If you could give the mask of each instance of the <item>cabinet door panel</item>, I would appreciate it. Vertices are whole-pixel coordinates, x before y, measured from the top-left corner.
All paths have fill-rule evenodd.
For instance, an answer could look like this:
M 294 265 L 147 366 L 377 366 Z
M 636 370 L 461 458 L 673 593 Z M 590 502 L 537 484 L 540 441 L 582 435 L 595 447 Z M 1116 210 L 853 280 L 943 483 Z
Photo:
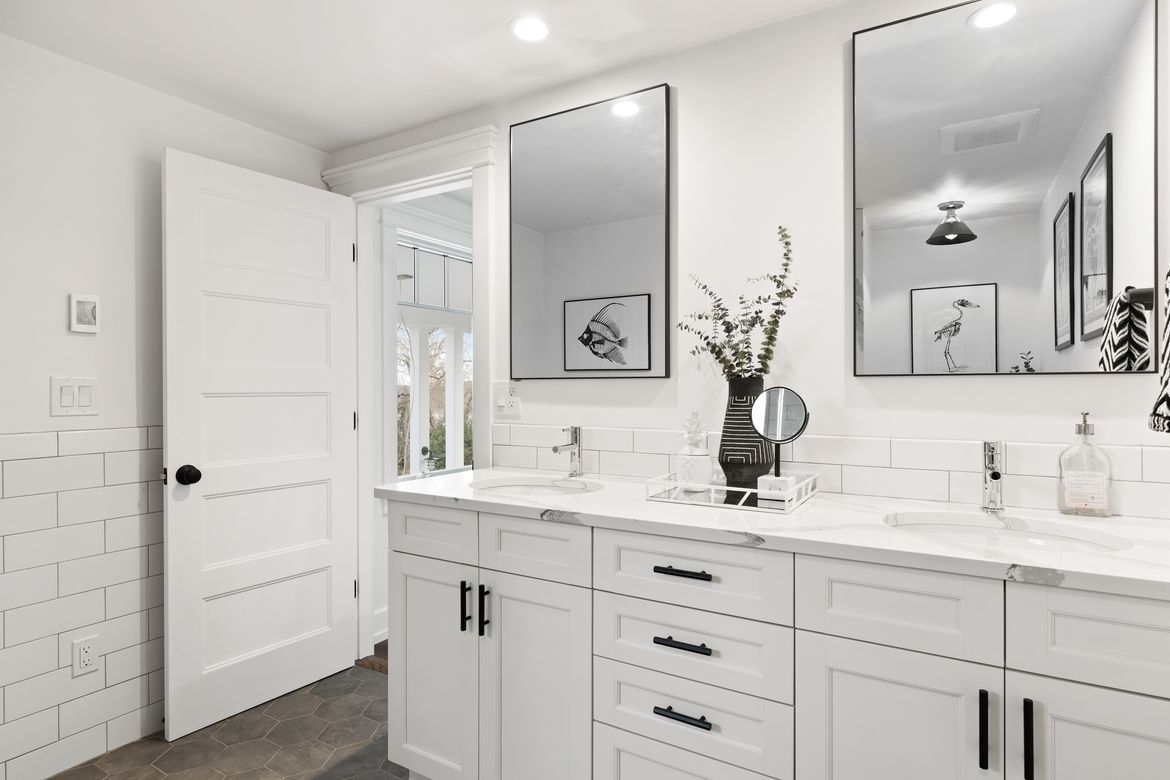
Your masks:
M 976 664 L 799 631 L 797 635 L 797 776 L 802 780 L 966 780 L 1003 777 L 1003 670 Z M 980 769 L 980 690 L 987 690 L 987 769 Z
M 397 501 L 391 501 L 388 506 L 389 512 L 389 543 L 392 550 L 473 565 L 478 564 L 478 531 L 477 514 L 472 511 L 452 509 Z
M 481 780 L 589 780 L 591 772 L 591 592 L 587 589 L 481 569 L 481 583 L 490 590 L 486 606 L 487 627 L 479 648 L 480 678 L 479 723 Z
M 389 673 L 388 758 L 432 780 L 476 780 L 478 763 L 478 730 L 477 707 L 478 691 L 477 638 L 472 621 L 463 632 L 460 611 L 461 583 L 466 581 L 472 590 L 465 598 L 470 615 L 474 610 L 473 594 L 478 581 L 476 568 L 402 553 L 389 553 Z
M 1170 702 L 1101 688 L 1009 671 L 1007 678 L 1007 752 L 1008 778 L 1025 777 L 1024 722 L 1024 699 L 1031 699 L 1034 748 L 1034 780 L 1105 780 L 1111 778 L 1130 780 L 1165 780 L 1170 774 Z

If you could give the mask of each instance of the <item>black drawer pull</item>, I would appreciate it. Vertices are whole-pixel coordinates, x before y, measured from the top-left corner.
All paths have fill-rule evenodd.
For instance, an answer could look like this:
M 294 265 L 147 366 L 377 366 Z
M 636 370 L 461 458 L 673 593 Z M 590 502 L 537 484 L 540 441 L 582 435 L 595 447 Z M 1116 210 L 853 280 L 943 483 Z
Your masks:
M 1024 780 L 1034 780 L 1035 774 L 1034 737 L 1034 701 L 1025 697 L 1023 701 L 1023 722 Z
M 486 600 L 492 591 L 481 584 L 478 589 L 478 603 L 479 613 L 478 636 L 481 637 L 485 636 L 485 627 L 491 623 L 486 616 Z
M 473 588 L 466 580 L 460 582 L 460 632 L 466 632 L 468 624 L 472 618 L 468 611 L 467 596 Z
M 672 566 L 653 566 L 653 573 L 683 578 L 705 581 L 709 582 L 713 580 L 713 576 L 705 571 L 698 572 L 681 569 L 676 569 Z
M 713 651 L 705 643 L 697 645 L 674 640 L 672 636 L 662 637 L 656 636 L 652 639 L 654 644 L 701 655 L 707 656 L 711 656 Z
M 664 708 L 655 706 L 653 709 L 653 714 L 666 718 L 694 727 L 707 731 L 712 730 L 712 724 L 703 716 L 697 719 L 686 715 L 675 712 L 671 706 Z
M 979 768 L 986 771 L 989 767 L 989 694 L 988 690 L 980 689 L 979 694 Z

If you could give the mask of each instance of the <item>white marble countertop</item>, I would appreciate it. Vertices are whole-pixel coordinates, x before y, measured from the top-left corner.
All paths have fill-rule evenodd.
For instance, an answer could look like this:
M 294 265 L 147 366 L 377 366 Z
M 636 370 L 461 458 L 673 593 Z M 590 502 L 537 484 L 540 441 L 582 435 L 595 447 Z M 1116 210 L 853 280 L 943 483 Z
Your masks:
M 885 518 L 892 513 L 918 511 L 980 511 L 971 505 L 821 493 L 789 515 L 706 506 L 688 506 L 647 500 L 644 481 L 586 476 L 586 481 L 602 484 L 602 490 L 578 495 L 528 497 L 471 488 L 472 481 L 510 477 L 564 477 L 563 473 L 493 469 L 482 469 L 390 484 L 374 489 L 379 498 L 629 531 L 979 576 L 990 578 L 1170 600 L 1170 521 L 1117 516 L 1105 519 L 1076 519 L 1051 511 L 1008 509 L 1006 516 L 1121 538 L 1130 545 L 1120 550 L 1086 548 L 1073 551 L 1046 548 L 1043 543 L 1016 538 L 999 541 L 981 536 L 969 543 L 917 534 L 886 524 Z

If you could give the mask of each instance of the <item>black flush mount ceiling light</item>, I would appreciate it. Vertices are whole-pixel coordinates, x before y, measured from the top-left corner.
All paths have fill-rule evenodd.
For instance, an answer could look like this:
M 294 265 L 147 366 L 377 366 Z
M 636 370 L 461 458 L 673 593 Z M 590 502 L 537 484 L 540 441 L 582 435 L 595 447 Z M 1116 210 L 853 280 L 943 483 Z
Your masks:
M 965 205 L 965 201 L 950 201 L 939 204 L 939 210 L 946 212 L 945 218 L 933 232 L 926 243 L 933 246 L 945 246 L 965 243 L 976 240 L 977 236 L 967 225 L 958 218 L 956 212 Z

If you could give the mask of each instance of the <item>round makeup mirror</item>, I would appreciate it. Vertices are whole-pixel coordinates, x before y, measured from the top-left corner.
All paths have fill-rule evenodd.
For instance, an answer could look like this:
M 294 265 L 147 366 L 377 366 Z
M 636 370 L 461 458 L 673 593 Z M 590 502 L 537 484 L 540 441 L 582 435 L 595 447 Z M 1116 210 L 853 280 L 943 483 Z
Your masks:
M 803 433 L 808 424 L 810 416 L 805 403 L 799 394 L 789 388 L 781 387 L 773 387 L 764 391 L 754 402 L 751 413 L 752 425 L 759 435 L 777 445 L 793 441 Z

